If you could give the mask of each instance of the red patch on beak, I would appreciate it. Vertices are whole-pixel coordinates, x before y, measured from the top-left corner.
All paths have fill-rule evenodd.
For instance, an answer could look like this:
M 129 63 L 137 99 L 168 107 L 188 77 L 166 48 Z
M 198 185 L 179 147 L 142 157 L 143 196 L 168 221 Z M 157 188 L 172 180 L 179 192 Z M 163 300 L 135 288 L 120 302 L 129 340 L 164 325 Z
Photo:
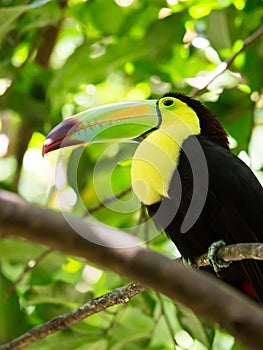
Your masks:
M 70 118 L 63 121 L 59 124 L 53 129 L 50 132 L 47 136 L 44 142 L 42 150 L 42 156 L 43 156 L 51 151 L 61 148 L 74 145 L 81 144 L 84 142 L 80 140 L 72 140 L 68 138 L 73 134 L 79 129 L 80 125 L 80 121 L 74 118 Z

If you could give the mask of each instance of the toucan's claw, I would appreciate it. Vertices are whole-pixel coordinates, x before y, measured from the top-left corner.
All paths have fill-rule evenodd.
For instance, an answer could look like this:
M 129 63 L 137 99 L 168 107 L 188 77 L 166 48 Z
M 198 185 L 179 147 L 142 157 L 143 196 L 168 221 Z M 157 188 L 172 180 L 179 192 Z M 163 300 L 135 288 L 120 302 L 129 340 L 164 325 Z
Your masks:
M 192 268 L 197 268 L 197 266 L 193 261 L 192 259 L 186 257 L 182 257 L 182 261 L 185 267 Z
M 226 245 L 227 244 L 223 241 L 225 240 L 220 240 L 211 244 L 209 248 L 208 249 L 208 260 L 210 264 L 213 268 L 216 274 L 219 276 L 219 273 L 222 268 L 225 268 L 229 266 L 231 264 L 219 259 L 218 258 L 217 253 L 219 248 Z

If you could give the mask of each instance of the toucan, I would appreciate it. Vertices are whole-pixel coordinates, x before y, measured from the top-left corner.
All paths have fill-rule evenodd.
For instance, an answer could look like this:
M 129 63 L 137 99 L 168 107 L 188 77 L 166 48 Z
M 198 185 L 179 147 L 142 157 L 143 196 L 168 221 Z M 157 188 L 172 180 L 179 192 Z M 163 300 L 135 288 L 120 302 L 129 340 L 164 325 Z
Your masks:
M 64 147 L 86 143 L 133 140 L 139 143 L 132 158 L 131 171 L 132 190 L 138 198 L 147 208 L 157 227 L 165 232 L 177 247 L 185 261 L 192 262 L 202 254 L 206 252 L 217 243 L 230 244 L 256 242 L 263 242 L 263 190 L 261 184 L 248 166 L 230 151 L 227 133 L 215 115 L 199 101 L 180 93 L 171 92 L 156 100 L 118 103 L 92 108 L 63 121 L 50 131 L 45 140 L 42 151 L 44 156 L 48 152 Z M 263 261 L 248 259 L 220 268 L 219 264 L 204 268 L 259 302 L 263 304 Z

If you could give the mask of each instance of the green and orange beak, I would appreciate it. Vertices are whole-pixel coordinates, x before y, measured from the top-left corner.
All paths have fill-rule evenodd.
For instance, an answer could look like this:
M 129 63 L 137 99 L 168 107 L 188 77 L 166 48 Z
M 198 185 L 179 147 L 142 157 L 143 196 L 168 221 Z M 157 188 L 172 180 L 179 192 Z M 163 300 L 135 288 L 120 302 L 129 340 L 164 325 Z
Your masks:
M 61 148 L 85 143 L 89 144 L 99 142 L 123 141 L 135 139 L 153 129 L 158 128 L 161 122 L 161 118 L 156 100 L 147 100 L 145 101 L 118 103 L 93 108 L 89 110 L 80 113 L 70 118 L 63 121 L 50 131 L 45 140 L 42 151 L 43 156 L 52 151 Z

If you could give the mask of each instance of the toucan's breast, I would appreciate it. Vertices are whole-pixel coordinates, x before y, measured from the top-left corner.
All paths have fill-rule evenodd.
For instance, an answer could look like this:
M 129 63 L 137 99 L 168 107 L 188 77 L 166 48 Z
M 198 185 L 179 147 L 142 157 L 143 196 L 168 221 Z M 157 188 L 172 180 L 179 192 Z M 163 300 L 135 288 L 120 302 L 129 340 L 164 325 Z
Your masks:
M 200 133 L 199 119 L 191 109 L 192 113 L 191 124 L 184 123 L 181 119 L 176 117 L 175 113 L 162 114 L 163 122 L 160 128 L 150 133 L 140 144 L 135 152 L 132 163 L 131 174 L 131 178 L 133 190 L 140 201 L 146 205 L 151 205 L 160 201 L 162 197 L 169 197 L 168 192 L 172 177 L 177 167 L 183 142 L 191 135 Z

